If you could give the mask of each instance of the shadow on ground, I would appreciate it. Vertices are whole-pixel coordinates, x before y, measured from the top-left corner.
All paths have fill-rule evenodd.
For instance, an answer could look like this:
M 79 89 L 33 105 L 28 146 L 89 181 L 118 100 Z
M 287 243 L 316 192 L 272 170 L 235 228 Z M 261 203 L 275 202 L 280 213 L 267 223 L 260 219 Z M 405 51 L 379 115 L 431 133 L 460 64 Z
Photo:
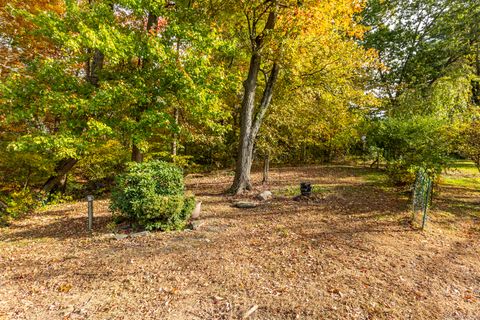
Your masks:
M 0 236 L 0 241 L 4 241 L 8 239 L 12 241 L 45 238 L 50 238 L 62 240 L 66 239 L 83 238 L 91 237 L 92 234 L 87 230 L 87 217 L 83 218 L 68 216 L 64 216 L 53 220 L 55 221 L 45 224 L 15 225 L 11 226 L 9 232 L 5 235 Z M 107 233 L 107 224 L 111 222 L 112 218 L 108 216 L 100 216 L 94 218 L 93 230 L 95 234 L 102 233 Z M 48 211 L 44 213 L 47 216 L 52 216 Z M 57 216 L 59 212 L 58 210 L 53 216 Z

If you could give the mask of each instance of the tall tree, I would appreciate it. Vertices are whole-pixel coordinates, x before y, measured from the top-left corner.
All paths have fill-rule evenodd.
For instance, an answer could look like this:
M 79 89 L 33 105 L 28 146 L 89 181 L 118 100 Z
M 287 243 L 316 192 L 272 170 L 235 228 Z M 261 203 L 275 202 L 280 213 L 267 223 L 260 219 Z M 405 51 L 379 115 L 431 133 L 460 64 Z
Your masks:
M 250 173 L 253 159 L 253 153 L 256 139 L 267 111 L 272 101 L 276 86 L 281 70 L 290 71 L 301 68 L 303 55 L 309 54 L 307 44 L 312 44 L 321 40 L 324 46 L 329 47 L 339 41 L 348 43 L 350 39 L 359 36 L 363 33 L 363 29 L 355 20 L 355 16 L 362 8 L 362 3 L 355 1 L 332 0 L 321 3 L 317 1 L 265 1 L 249 0 L 239 2 L 232 6 L 242 14 L 243 26 L 240 30 L 240 38 L 245 41 L 245 53 L 248 58 L 248 70 L 246 78 L 243 84 L 243 95 L 240 114 L 240 134 L 238 146 L 235 176 L 230 191 L 237 194 L 247 190 L 251 189 Z M 304 51 L 297 56 L 291 53 L 297 42 L 305 42 Z M 314 75 L 322 71 L 313 69 L 310 75 Z M 235 27 L 238 35 L 239 23 L 235 23 Z
M 51 191 L 79 159 L 87 152 L 91 154 L 98 145 L 106 143 L 110 139 L 117 139 L 127 147 L 133 147 L 133 160 L 141 160 L 145 151 L 160 137 L 171 137 L 171 133 L 179 128 L 172 118 L 171 106 L 180 104 L 184 108 L 178 112 L 189 121 L 198 122 L 212 128 L 217 128 L 216 119 L 222 116 L 219 99 L 214 95 L 215 89 L 222 87 L 222 64 L 213 64 L 213 51 L 221 42 L 203 17 L 200 9 L 192 7 L 188 3 L 178 2 L 174 8 L 164 2 L 150 1 L 144 2 L 118 1 L 97 1 L 65 1 L 65 13 L 49 11 L 31 13 L 25 10 L 13 10 L 35 26 L 33 35 L 48 39 L 54 45 L 56 52 L 55 59 L 41 56 L 25 60 L 25 70 L 16 74 L 11 74 L 2 84 L 0 115 L 10 125 L 24 128 L 9 144 L 8 149 L 18 153 L 29 152 L 44 156 L 48 165 L 45 170 L 53 174 L 44 185 L 45 191 Z M 180 57 L 175 45 L 181 38 Z
M 243 7 L 246 16 L 249 32 L 249 40 L 251 48 L 251 53 L 248 74 L 244 84 L 244 90 L 243 99 L 241 104 L 240 129 L 240 139 L 238 147 L 237 159 L 234 182 L 231 188 L 232 192 L 239 193 L 246 189 L 251 189 L 250 172 L 252 164 L 254 143 L 267 109 L 271 101 L 274 87 L 276 83 L 280 69 L 279 61 L 274 60 L 271 67 L 265 84 L 260 103 L 258 107 L 254 118 L 258 77 L 262 64 L 262 52 L 265 46 L 267 36 L 274 31 L 278 17 L 279 6 L 278 1 L 265 1 L 267 2 L 257 4 L 252 7 Z
M 369 0 L 367 8 L 364 12 L 364 23 L 370 26 L 371 30 L 366 34 L 365 45 L 377 50 L 384 67 L 377 70 L 375 79 L 379 85 L 377 90 L 380 95 L 386 98 L 387 108 L 391 114 L 418 113 L 416 114 L 448 113 L 447 108 L 465 108 L 468 99 L 464 99 L 465 83 L 469 88 L 469 96 L 476 95 L 477 80 L 475 80 L 477 50 L 479 41 L 478 32 L 478 22 L 480 18 L 480 7 L 477 0 L 417 0 L 405 1 L 395 0 L 389 1 Z M 443 104 L 441 110 L 435 108 L 435 100 L 443 98 L 449 93 L 449 100 L 458 100 L 455 104 Z
M 55 170 L 51 177 L 45 182 L 42 188 L 45 193 L 54 193 L 58 191 L 64 192 L 66 188 L 67 178 L 68 174 L 80 159 L 77 157 L 67 157 L 69 158 L 61 159 L 56 165 Z M 105 60 L 105 56 L 102 51 L 97 48 L 86 48 L 87 55 L 84 69 L 85 81 L 97 89 L 99 87 L 100 75 L 104 66 Z M 88 5 L 90 6 L 95 5 L 92 0 L 88 0 Z M 109 9 L 113 11 L 113 3 L 108 3 Z M 56 122 L 60 121 L 61 117 L 57 116 L 55 120 Z

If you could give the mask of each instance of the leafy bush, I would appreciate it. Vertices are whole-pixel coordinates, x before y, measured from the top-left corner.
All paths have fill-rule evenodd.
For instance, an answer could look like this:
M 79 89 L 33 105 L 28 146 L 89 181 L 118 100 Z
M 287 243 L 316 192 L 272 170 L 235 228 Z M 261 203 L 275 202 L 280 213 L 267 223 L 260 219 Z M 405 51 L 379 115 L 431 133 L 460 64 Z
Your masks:
M 187 221 L 190 216 L 195 204 L 195 198 L 191 195 L 185 195 L 184 190 L 183 171 L 175 165 L 159 161 L 152 161 L 144 163 L 134 163 L 129 165 L 126 173 L 117 177 L 117 184 L 112 193 L 112 203 L 110 207 L 114 213 L 119 213 L 148 230 L 161 230 L 165 231 L 181 229 L 185 227 Z
M 35 194 L 28 189 L 23 189 L 25 190 L 11 192 L 7 197 L 0 197 L 0 225 L 7 225 L 9 220 L 16 218 L 24 214 L 30 213 L 38 207 L 40 203 L 36 198 Z
M 130 154 L 119 141 L 112 140 L 108 140 L 104 144 L 100 144 L 86 151 L 73 170 L 73 175 L 80 177 L 84 180 L 91 181 L 99 181 L 113 177 L 119 172 L 123 171 L 125 168 L 124 164 L 129 161 Z
M 387 163 L 386 171 L 389 181 L 393 184 L 399 186 L 405 186 L 413 184 L 415 180 L 418 167 L 410 165 L 404 161 L 400 160 L 392 160 Z
M 427 117 L 415 116 L 410 118 L 391 118 L 383 119 L 374 123 L 367 137 L 369 145 L 380 149 L 383 153 L 383 157 L 387 162 L 387 173 L 390 179 L 394 184 L 403 185 L 413 183 L 415 177 L 415 173 L 418 168 L 424 168 L 433 174 L 439 173 L 449 160 L 448 156 L 451 148 L 450 136 L 445 122 L 439 119 L 432 117 Z
M 460 142 L 460 149 L 463 154 L 474 162 L 478 170 L 480 171 L 480 121 L 476 121 L 472 122 L 462 131 Z

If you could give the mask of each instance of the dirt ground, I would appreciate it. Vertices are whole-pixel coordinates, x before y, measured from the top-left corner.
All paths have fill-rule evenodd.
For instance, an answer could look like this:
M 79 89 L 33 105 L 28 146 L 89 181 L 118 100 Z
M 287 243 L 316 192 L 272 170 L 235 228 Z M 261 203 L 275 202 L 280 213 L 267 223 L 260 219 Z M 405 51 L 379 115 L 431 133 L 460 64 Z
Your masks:
M 200 229 L 168 233 L 153 233 L 143 237 L 116 240 L 109 230 L 108 200 L 95 201 L 95 232 L 90 236 L 86 231 L 86 202 L 81 202 L 53 207 L 14 223 L 9 229 L 0 229 L 0 319 L 240 319 L 246 316 L 253 319 L 480 319 L 480 190 L 445 186 L 438 189 L 427 230 L 423 232 L 411 227 L 408 196 L 384 185 L 375 170 L 345 166 L 316 166 L 301 168 L 272 169 L 270 189 L 275 193 L 274 199 L 252 209 L 238 209 L 231 206 L 233 199 L 221 194 L 233 177 L 227 173 L 188 177 L 188 188 L 204 202 Z M 292 202 L 297 185 L 303 180 L 312 181 L 321 193 L 316 202 Z M 253 179 L 258 183 L 261 178 L 257 173 Z

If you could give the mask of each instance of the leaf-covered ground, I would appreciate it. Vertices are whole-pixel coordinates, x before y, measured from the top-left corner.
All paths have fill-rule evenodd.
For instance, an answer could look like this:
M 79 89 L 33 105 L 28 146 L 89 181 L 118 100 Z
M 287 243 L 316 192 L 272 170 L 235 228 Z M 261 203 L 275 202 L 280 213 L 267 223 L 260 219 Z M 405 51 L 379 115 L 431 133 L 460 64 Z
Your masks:
M 480 193 L 478 189 L 455 185 L 445 185 L 438 190 L 427 230 L 423 232 L 411 228 L 408 196 L 385 186 L 382 177 L 376 171 L 359 167 L 321 166 L 315 167 L 273 169 L 270 187 L 276 198 L 253 209 L 238 209 L 231 206 L 233 199 L 222 195 L 232 177 L 228 173 L 188 177 L 188 187 L 204 202 L 200 230 L 169 233 L 156 233 L 141 237 L 116 240 L 108 230 L 110 219 L 107 200 L 96 201 L 95 234 L 86 233 L 86 202 L 81 202 L 53 207 L 15 223 L 9 229 L 0 229 L 0 319 L 240 319 L 250 311 L 250 319 L 480 319 Z M 291 200 L 300 181 L 313 181 L 319 194 L 313 202 L 296 202 Z

